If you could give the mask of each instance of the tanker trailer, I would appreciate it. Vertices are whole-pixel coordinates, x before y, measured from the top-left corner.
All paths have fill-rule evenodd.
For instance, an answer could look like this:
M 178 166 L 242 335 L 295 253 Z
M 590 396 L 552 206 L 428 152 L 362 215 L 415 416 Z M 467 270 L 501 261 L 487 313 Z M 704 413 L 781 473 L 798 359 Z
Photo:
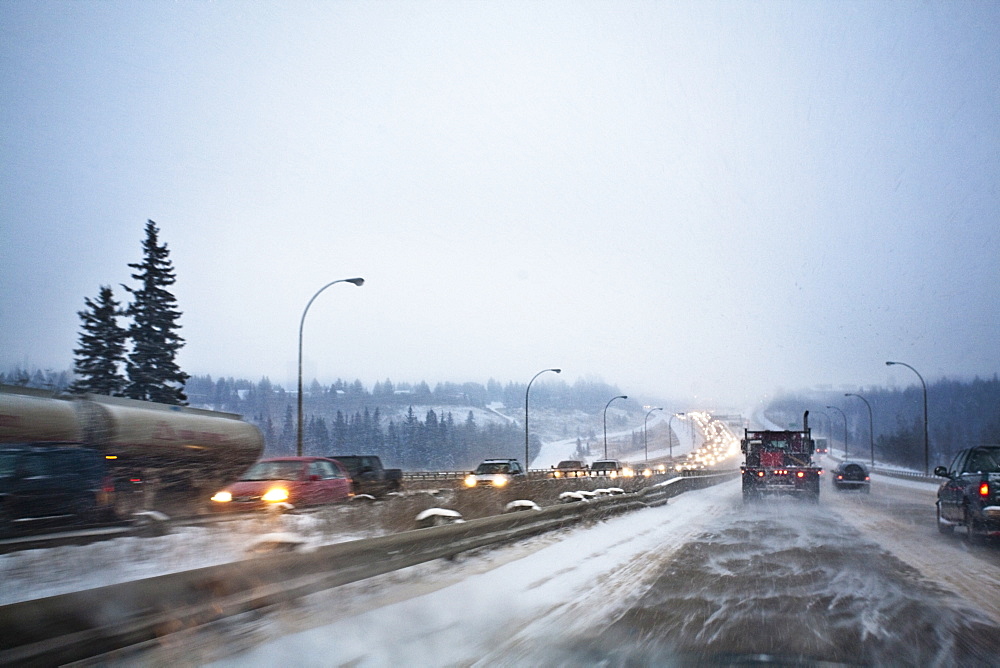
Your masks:
M 259 458 L 263 450 L 263 437 L 258 429 L 235 414 L 100 395 L 60 395 L 28 388 L 0 385 L 0 443 L 76 443 L 103 452 L 115 479 L 119 512 L 123 514 L 141 509 L 156 509 L 172 514 L 187 514 L 197 512 L 214 490 L 236 478 Z

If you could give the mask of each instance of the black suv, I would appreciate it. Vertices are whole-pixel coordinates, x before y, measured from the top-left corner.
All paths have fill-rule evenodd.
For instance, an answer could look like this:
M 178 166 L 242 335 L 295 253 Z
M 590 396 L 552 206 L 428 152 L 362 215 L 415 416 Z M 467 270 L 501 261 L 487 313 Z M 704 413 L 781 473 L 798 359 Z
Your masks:
M 869 473 L 865 465 L 859 462 L 851 461 L 842 461 L 832 472 L 832 483 L 835 489 L 839 490 L 848 489 L 857 489 L 866 493 L 870 492 L 870 478 Z
M 963 528 L 969 540 L 989 536 L 1000 536 L 1000 446 L 979 446 L 960 451 L 949 467 L 937 466 L 934 471 L 935 475 L 949 478 L 938 490 L 936 503 L 938 528 L 941 533 L 952 533 L 957 526 Z
M 39 445 L 24 444 L 6 444 L 0 447 L 0 535 L 12 534 L 22 527 L 72 522 L 90 523 L 111 518 L 113 514 L 114 486 L 103 455 L 95 450 L 70 443 Z

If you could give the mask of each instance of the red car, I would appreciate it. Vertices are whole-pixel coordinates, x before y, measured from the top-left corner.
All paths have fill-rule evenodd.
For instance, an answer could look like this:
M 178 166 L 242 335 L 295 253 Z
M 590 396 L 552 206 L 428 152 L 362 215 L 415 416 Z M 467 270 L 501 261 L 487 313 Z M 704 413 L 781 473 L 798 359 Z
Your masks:
M 299 507 L 311 506 L 346 500 L 352 496 L 351 481 L 345 469 L 335 460 L 319 457 L 293 457 L 289 456 L 261 460 L 254 464 L 236 481 L 217 493 L 212 498 L 213 509 L 228 511 L 249 511 L 281 504 Z

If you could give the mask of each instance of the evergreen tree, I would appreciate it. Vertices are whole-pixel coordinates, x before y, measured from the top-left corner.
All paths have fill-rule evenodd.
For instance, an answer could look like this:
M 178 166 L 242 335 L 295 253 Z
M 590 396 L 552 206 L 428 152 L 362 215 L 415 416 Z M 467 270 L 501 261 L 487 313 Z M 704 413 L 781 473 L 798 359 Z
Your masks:
M 127 382 L 121 371 L 126 359 L 126 346 L 129 332 L 118 324 L 117 317 L 125 315 L 119 303 L 115 300 L 110 286 L 101 286 L 96 302 L 85 297 L 85 310 L 77 312 L 83 322 L 79 339 L 80 347 L 75 349 L 74 371 L 77 377 L 70 390 L 79 394 L 87 392 L 111 396 L 121 396 Z
M 131 277 L 139 282 L 140 288 L 123 287 L 134 296 L 127 312 L 133 319 L 129 332 L 132 342 L 132 351 L 127 360 L 128 384 L 125 389 L 126 396 L 136 399 L 183 405 L 187 402 L 183 387 L 188 377 L 175 362 L 175 356 L 185 342 L 176 331 L 181 327 L 176 323 L 181 314 L 176 308 L 176 298 L 166 288 L 174 284 L 176 280 L 166 244 L 160 245 L 158 239 L 159 230 L 153 221 L 149 220 L 146 226 L 146 237 L 143 243 L 144 260 L 128 266 L 138 271 Z

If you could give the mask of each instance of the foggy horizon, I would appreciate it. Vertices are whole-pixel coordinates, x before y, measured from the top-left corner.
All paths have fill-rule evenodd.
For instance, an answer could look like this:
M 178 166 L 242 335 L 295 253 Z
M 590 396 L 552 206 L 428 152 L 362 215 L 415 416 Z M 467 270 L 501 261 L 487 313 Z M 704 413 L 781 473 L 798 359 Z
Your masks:
M 310 296 L 331 280 L 361 276 L 366 284 L 331 286 L 310 307 L 303 334 L 304 381 L 482 382 L 526 382 L 541 369 L 560 366 L 564 383 L 594 377 L 628 394 L 704 406 L 748 407 L 784 389 L 919 386 L 916 375 L 885 360 L 910 363 L 926 380 L 991 378 L 1000 371 L 997 337 L 1000 308 L 1000 190 L 1000 5 L 969 2 L 873 5 L 859 2 L 395 3 L 284 4 L 64 3 L 13 1 L 0 5 L 3 177 L 0 224 L 5 241 L 0 277 L 0 368 L 72 369 L 84 300 L 108 284 L 123 303 L 147 218 L 156 221 L 174 267 L 183 346 L 176 360 L 186 373 L 270 381 L 295 389 L 299 321 Z

